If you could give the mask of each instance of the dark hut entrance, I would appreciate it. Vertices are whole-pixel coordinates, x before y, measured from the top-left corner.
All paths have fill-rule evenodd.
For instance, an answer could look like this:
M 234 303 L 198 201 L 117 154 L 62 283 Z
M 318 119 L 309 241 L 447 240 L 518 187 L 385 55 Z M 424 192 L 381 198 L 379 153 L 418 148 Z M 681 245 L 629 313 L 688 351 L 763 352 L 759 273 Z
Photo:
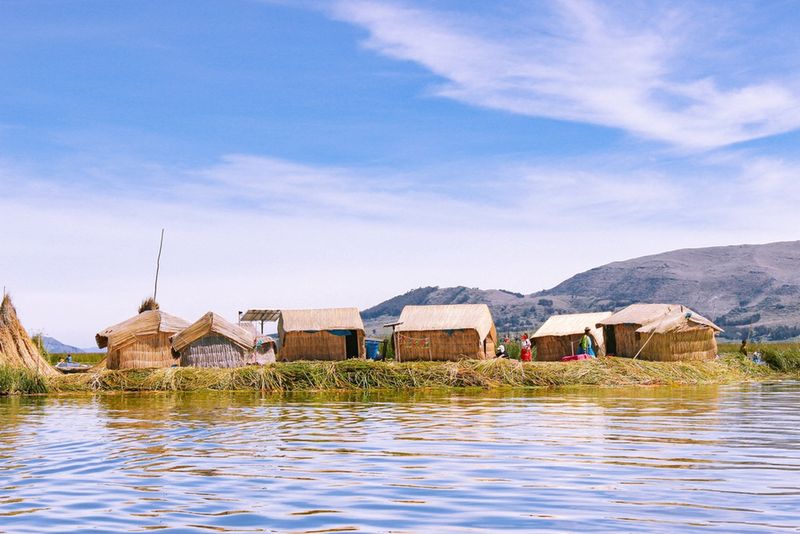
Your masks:
M 358 337 L 355 331 L 351 331 L 345 336 L 346 350 L 346 356 L 348 359 L 355 358 L 359 358 L 359 348 Z
M 615 335 L 615 328 L 612 324 L 611 326 L 603 326 L 603 332 L 606 349 L 606 354 L 611 355 L 616 355 L 617 351 Z

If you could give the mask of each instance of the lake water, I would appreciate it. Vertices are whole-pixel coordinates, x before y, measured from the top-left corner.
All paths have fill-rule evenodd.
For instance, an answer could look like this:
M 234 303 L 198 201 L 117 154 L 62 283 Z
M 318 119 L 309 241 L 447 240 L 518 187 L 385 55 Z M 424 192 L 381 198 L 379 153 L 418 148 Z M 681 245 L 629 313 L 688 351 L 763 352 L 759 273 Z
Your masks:
M 255 394 L 126 394 L 85 397 L 0 398 L 0 532 L 120 531 L 207 532 L 414 532 L 543 531 L 796 531 L 800 529 L 800 384 L 781 383 L 718 387 L 452 392 L 441 393 L 262 396 Z

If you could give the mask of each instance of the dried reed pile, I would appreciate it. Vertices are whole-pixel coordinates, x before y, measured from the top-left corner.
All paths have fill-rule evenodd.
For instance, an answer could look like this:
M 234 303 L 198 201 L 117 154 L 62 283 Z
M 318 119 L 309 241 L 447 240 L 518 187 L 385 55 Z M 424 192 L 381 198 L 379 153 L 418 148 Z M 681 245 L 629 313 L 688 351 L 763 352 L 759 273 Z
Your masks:
M 360 360 L 350 360 L 339 362 L 295 362 L 227 369 L 175 368 L 144 370 L 106 371 L 84 375 L 64 375 L 48 381 L 50 391 L 186 391 L 207 389 L 216 390 L 254 390 L 268 392 L 334 390 L 431 388 L 444 387 L 533 387 L 589 385 L 594 386 L 614 386 L 722 383 L 785 377 L 766 366 L 759 366 L 743 358 L 732 356 L 712 361 L 680 362 L 654 362 L 617 358 L 606 358 L 568 363 L 556 362 L 523 363 L 504 359 L 480 360 L 465 360 L 457 362 L 376 362 Z
M 45 375 L 56 375 L 57 371 L 46 361 L 21 324 L 19 320 L 15 309 L 8 294 L 4 294 L 0 306 L 0 365 L 12 368 L 27 369 L 35 373 Z

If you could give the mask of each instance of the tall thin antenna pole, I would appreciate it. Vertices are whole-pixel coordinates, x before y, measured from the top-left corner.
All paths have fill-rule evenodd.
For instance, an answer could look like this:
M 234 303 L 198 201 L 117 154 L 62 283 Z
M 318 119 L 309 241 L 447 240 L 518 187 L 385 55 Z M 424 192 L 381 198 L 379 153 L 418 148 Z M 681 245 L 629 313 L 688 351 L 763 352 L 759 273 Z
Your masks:
M 157 261 L 155 280 L 154 289 L 153 300 L 156 301 L 157 297 L 158 279 L 160 267 L 160 260 L 163 246 L 164 232 L 164 228 L 162 228 L 161 233 L 160 243 Z

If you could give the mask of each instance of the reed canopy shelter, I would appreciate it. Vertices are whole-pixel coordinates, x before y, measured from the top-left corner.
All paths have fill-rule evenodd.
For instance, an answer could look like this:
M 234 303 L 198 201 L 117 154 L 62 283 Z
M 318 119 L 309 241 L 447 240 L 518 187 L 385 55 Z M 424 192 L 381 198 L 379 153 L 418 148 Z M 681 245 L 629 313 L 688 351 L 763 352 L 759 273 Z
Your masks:
M 597 326 L 603 329 L 607 354 L 625 357 L 634 357 L 655 361 L 673 361 L 706 360 L 715 358 L 717 354 L 716 335 L 723 330 L 706 318 L 684 306 L 676 304 L 633 304 L 605 319 L 598 322 Z
M 157 309 L 144 311 L 125 321 L 107 328 L 96 334 L 96 342 L 99 348 L 107 348 L 106 365 L 108 369 L 126 369 L 170 367 L 177 363 L 173 357 L 170 337 L 190 326 L 187 321 Z
M 548 318 L 545 323 L 530 337 L 536 348 L 536 359 L 542 361 L 560 361 L 562 357 L 574 355 L 578 349 L 578 345 L 585 332 L 586 327 L 590 329 L 589 333 L 596 343 L 598 356 L 605 355 L 605 346 L 602 328 L 598 327 L 597 323 L 610 317 L 612 312 L 589 313 L 556 315 Z
M 281 310 L 278 320 L 279 349 L 278 354 L 278 361 L 315 360 L 343 360 L 353 358 L 365 358 L 365 331 L 362 319 L 357 308 L 329 308 L 321 309 Z
M 173 354 L 180 357 L 180 366 L 226 368 L 240 367 L 245 365 L 254 349 L 255 341 L 255 336 L 251 331 L 229 322 L 219 315 L 209 311 L 197 321 L 172 337 L 172 344 Z
M 404 307 L 397 322 L 393 323 L 394 331 L 393 338 L 396 360 L 401 361 L 427 360 L 438 361 L 453 361 L 465 359 L 485 359 L 494 357 L 497 340 L 497 333 L 489 307 L 484 304 L 455 304 L 453 305 L 410 305 Z

